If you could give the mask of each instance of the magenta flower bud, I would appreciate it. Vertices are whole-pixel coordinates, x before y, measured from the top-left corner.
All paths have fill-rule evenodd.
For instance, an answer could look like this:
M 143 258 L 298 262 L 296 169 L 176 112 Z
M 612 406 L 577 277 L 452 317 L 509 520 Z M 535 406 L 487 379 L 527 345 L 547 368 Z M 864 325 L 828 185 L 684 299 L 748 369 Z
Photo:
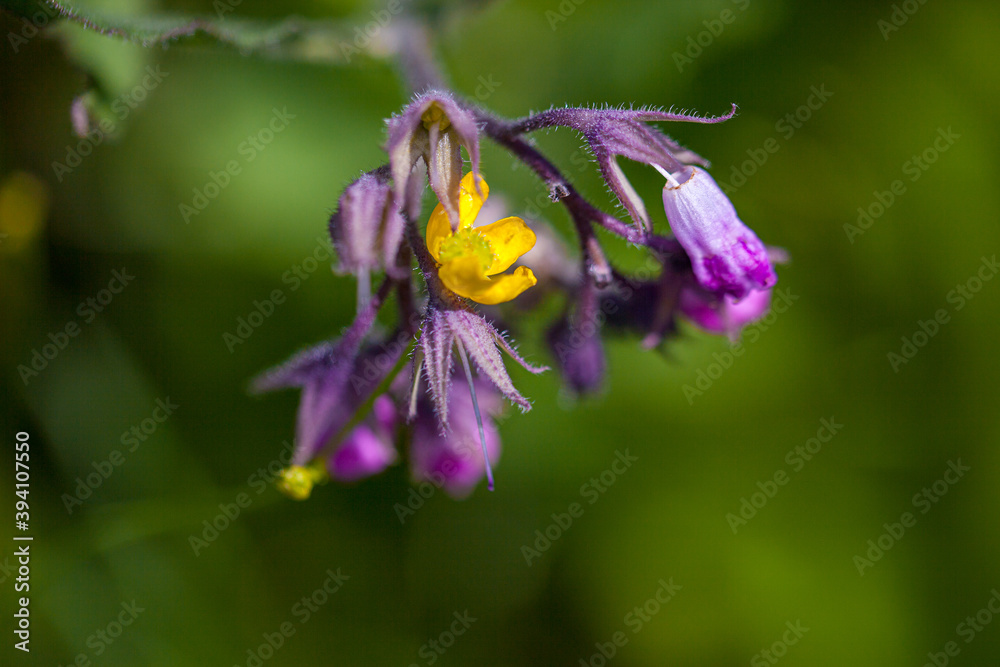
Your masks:
M 774 285 L 777 279 L 766 249 L 762 242 L 738 217 L 732 204 L 708 173 L 696 167 L 688 167 L 669 176 L 663 191 L 664 208 L 671 227 L 678 241 L 690 257 L 693 272 L 699 283 L 706 289 L 719 295 L 730 295 L 740 300 L 751 291 L 769 288 Z
M 330 477 L 345 482 L 352 482 L 378 474 L 396 462 L 396 449 L 393 445 L 397 421 L 396 407 L 388 396 L 383 394 L 377 398 L 372 406 L 372 413 L 366 421 L 353 429 L 327 461 L 327 468 L 330 472 Z
M 340 261 L 339 270 L 361 276 L 377 270 L 384 270 L 394 277 L 405 277 L 407 270 L 395 265 L 404 230 L 404 222 L 390 181 L 389 170 L 387 166 L 365 174 L 348 186 L 340 198 L 337 211 L 330 219 L 329 230 Z
M 446 424 L 446 432 L 442 433 L 434 410 L 428 401 L 422 401 L 414 424 L 410 452 L 411 472 L 415 481 L 428 481 L 443 489 L 454 498 L 463 498 L 469 495 L 486 473 L 477 421 L 469 386 L 463 376 L 456 376 L 449 389 L 448 398 L 451 407 Z M 501 443 L 495 423 L 488 415 L 498 415 L 501 405 L 500 396 L 490 383 L 478 379 L 475 384 L 479 407 L 483 413 L 483 436 L 491 465 L 496 465 L 501 451 Z
M 738 339 L 741 329 L 764 316 L 770 308 L 771 290 L 755 290 L 739 301 L 728 295 L 718 299 L 699 290 L 687 288 L 681 291 L 679 299 L 679 308 L 682 314 L 700 328 L 710 333 L 727 335 L 734 340 Z
M 327 465 L 331 478 L 347 482 L 360 480 L 380 473 L 396 461 L 397 455 L 393 442 L 396 421 L 396 411 L 392 401 L 387 395 L 381 395 L 374 402 L 373 413 L 367 421 L 354 428 L 328 460 Z
M 396 459 L 395 450 L 372 432 L 365 424 L 356 427 L 341 444 L 328 461 L 328 468 L 331 478 L 346 482 L 359 480 L 380 473 Z
M 381 431 L 385 436 L 391 439 L 400 421 L 400 417 L 398 413 L 395 405 L 390 397 L 386 395 L 382 395 L 374 400 L 372 410 L 375 427 Z

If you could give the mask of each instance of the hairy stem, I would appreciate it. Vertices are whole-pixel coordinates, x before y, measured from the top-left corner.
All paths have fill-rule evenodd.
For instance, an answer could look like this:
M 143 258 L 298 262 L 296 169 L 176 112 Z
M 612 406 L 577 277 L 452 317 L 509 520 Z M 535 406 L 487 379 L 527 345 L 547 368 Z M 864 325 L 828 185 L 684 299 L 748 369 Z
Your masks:
M 485 132 L 491 139 L 508 150 L 536 173 L 547 186 L 553 199 L 561 201 L 569 213 L 577 232 L 587 265 L 588 272 L 600 288 L 611 282 L 611 270 L 591 223 L 595 222 L 634 243 L 641 243 L 645 238 L 629 225 L 601 211 L 585 199 L 565 178 L 556 166 L 539 151 L 513 131 L 510 125 L 479 109 L 473 109 Z
M 381 307 L 390 292 L 395 281 L 387 276 L 379 286 L 376 292 L 367 302 L 364 308 L 359 311 L 354 321 L 344 332 L 338 344 L 339 348 L 347 350 L 357 348 L 373 324 L 378 311 Z
M 433 89 L 448 90 L 443 77 L 434 60 L 428 26 L 415 19 L 407 19 L 400 24 L 396 33 L 396 45 L 399 65 L 402 71 L 403 79 L 414 94 L 419 94 Z

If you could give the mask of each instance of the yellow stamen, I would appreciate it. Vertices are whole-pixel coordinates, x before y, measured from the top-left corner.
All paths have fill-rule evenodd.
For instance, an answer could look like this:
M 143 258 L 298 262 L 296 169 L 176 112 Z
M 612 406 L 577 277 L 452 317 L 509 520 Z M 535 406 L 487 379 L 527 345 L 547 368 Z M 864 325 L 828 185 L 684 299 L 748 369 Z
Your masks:
M 473 228 L 465 227 L 442 241 L 439 250 L 439 259 L 441 263 L 446 263 L 466 255 L 473 255 L 479 260 L 484 272 L 490 267 L 495 260 L 495 256 L 490 241 Z

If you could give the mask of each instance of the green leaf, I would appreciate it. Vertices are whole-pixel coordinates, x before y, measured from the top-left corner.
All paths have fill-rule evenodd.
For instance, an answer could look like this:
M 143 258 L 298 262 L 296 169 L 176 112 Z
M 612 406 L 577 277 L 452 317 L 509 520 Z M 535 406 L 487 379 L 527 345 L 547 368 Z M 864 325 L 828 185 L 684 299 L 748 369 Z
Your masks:
M 87 30 L 137 43 L 145 47 L 164 46 L 175 43 L 202 45 L 220 44 L 237 49 L 243 55 L 258 55 L 277 58 L 334 63 L 350 62 L 353 57 L 362 53 L 363 47 L 356 42 L 356 34 L 343 22 L 310 20 L 297 17 L 289 17 L 278 22 L 235 17 L 233 0 L 214 0 L 215 16 L 157 15 L 132 16 L 107 13 L 81 4 L 55 0 L 0 0 L 0 7 L 29 19 L 41 11 L 48 18 L 57 15 L 66 22 L 76 24 Z
M 333 21 L 320 21 L 291 17 L 278 21 L 248 19 L 235 16 L 235 0 L 214 0 L 215 17 L 147 14 L 144 0 L 114 4 L 115 11 L 94 8 L 91 4 L 58 0 L 0 0 L 0 6 L 41 28 L 56 24 L 48 31 L 61 41 L 68 57 L 87 75 L 87 88 L 74 102 L 71 113 L 74 130 L 81 137 L 100 127 L 103 134 L 116 135 L 121 130 L 111 110 L 115 101 L 134 86 L 152 59 L 152 52 L 128 48 L 129 44 L 151 47 L 178 44 L 236 49 L 242 55 L 346 65 L 369 49 L 383 55 L 387 50 L 379 45 L 391 39 L 391 20 L 370 37 L 359 31 L 355 24 Z

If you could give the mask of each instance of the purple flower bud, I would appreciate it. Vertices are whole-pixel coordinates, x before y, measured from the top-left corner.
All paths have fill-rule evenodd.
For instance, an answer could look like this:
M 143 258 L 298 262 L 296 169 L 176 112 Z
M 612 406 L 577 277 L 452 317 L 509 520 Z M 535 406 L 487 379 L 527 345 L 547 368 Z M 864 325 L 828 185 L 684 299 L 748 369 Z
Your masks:
M 348 186 L 340 198 L 337 211 L 330 219 L 329 230 L 340 261 L 339 270 L 360 275 L 383 269 L 396 278 L 406 277 L 407 269 L 395 265 L 404 230 L 404 221 L 390 181 L 389 170 L 386 166 L 365 174 Z
M 381 431 L 386 437 L 391 438 L 395 431 L 400 419 L 397 409 L 391 398 L 385 395 L 382 395 L 375 399 L 372 409 L 375 428 Z
M 327 465 L 331 478 L 343 481 L 356 481 L 380 473 L 397 460 L 397 454 L 393 444 L 393 435 L 395 431 L 396 411 L 391 399 L 385 395 L 381 395 L 375 401 L 371 418 L 353 429 L 328 460 Z
M 462 498 L 468 496 L 486 473 L 476 415 L 473 406 L 470 389 L 464 377 L 456 376 L 448 391 L 447 401 L 452 405 L 446 424 L 446 432 L 442 433 L 433 408 L 428 401 L 421 401 L 414 424 L 410 452 L 411 470 L 415 481 L 427 480 L 443 488 L 451 497 Z M 497 415 L 501 405 L 499 394 L 488 382 L 476 380 L 476 391 L 480 409 L 487 414 L 483 414 L 483 434 L 491 465 L 496 465 L 500 455 L 501 443 L 495 423 L 487 415 Z
M 479 157 L 478 126 L 473 115 L 461 107 L 450 93 L 432 90 L 418 96 L 398 115 L 388 120 L 388 140 L 385 148 L 389 155 L 397 201 L 408 201 L 408 212 L 413 190 L 408 185 L 413 167 L 422 159 L 427 168 L 430 186 L 446 210 L 455 230 L 459 224 L 458 200 L 463 161 L 460 148 L 464 147 L 469 155 L 478 188 L 479 176 Z
M 732 204 L 712 178 L 703 170 L 693 167 L 687 167 L 672 175 L 663 190 L 664 207 L 672 230 L 690 258 L 694 274 L 702 286 L 719 295 L 730 295 L 740 300 L 751 291 L 769 288 L 774 285 L 777 279 L 765 247 L 754 233 L 738 217 Z
M 548 341 L 565 382 L 573 391 L 579 394 L 591 393 L 599 389 L 603 381 L 606 363 L 602 341 L 597 329 L 581 330 L 571 325 L 568 318 L 562 318 L 548 331 Z
M 547 334 L 548 342 L 556 359 L 563 378 L 569 387 L 578 394 L 590 393 L 599 389 L 603 380 L 606 364 L 598 317 L 598 293 L 592 282 L 588 280 L 583 287 L 574 313 L 557 321 Z
M 356 481 L 380 473 L 395 460 L 395 450 L 372 432 L 365 424 L 358 426 L 348 435 L 328 461 L 328 468 L 331 478 L 341 481 Z
M 734 340 L 738 339 L 741 329 L 750 323 L 764 316 L 770 308 L 771 289 L 755 290 L 738 302 L 732 296 L 726 295 L 719 299 L 696 288 L 687 288 L 680 291 L 679 308 L 682 314 L 699 327 L 710 333 L 727 335 Z

